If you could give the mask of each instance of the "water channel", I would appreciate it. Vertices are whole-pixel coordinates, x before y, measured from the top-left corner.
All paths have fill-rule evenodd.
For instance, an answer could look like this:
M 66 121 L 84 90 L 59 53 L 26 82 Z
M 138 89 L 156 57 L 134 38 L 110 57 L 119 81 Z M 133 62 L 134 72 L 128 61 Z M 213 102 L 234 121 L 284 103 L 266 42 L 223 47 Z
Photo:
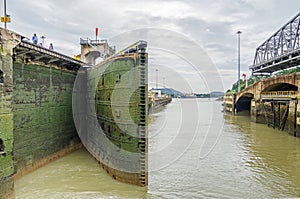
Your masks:
M 94 159 L 83 149 L 66 156 L 27 175 L 16 181 L 15 186 L 16 198 L 127 198 L 251 198 L 300 197 L 300 139 L 292 137 L 285 132 L 269 128 L 265 125 L 252 123 L 248 116 L 233 116 L 222 112 L 221 102 L 205 99 L 173 99 L 172 103 L 168 105 L 163 110 L 152 115 L 152 122 L 149 127 L 149 186 L 145 188 L 125 184 L 116 181 L 106 174 Z

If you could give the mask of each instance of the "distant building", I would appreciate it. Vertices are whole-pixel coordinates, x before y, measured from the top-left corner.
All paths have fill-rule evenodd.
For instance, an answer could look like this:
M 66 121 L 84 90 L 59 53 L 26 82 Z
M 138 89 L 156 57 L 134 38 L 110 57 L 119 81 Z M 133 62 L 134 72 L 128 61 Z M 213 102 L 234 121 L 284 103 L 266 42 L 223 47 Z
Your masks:
M 154 93 L 156 98 L 161 98 L 162 97 L 162 93 L 161 90 L 158 90 L 152 89 L 148 92 L 153 93 Z

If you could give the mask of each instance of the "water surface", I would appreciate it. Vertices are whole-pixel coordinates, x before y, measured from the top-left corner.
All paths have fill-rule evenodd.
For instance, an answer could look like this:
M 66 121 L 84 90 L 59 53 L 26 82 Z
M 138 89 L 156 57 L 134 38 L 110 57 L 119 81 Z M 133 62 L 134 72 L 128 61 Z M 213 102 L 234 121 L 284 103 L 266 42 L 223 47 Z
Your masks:
M 275 130 L 264 125 L 250 122 L 250 118 L 246 116 L 234 116 L 221 113 L 221 102 L 205 99 L 173 99 L 173 102 L 160 112 L 154 114 L 149 129 L 149 189 L 125 184 L 113 180 L 84 149 L 77 151 L 23 177 L 15 183 L 16 198 L 251 198 L 300 197 L 300 139 L 292 137 L 285 132 Z

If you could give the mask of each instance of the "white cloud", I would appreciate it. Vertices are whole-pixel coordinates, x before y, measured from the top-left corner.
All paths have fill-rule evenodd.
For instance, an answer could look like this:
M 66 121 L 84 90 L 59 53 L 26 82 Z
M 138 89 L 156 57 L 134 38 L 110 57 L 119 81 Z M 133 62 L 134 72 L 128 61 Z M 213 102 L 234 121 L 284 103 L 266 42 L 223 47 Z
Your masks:
M 142 28 L 161 28 L 171 30 L 183 35 L 203 49 L 212 60 L 223 79 L 225 89 L 229 88 L 236 79 L 236 75 L 228 75 L 235 73 L 237 57 L 237 41 L 236 31 L 241 29 L 241 63 L 243 70 L 249 74 L 247 67 L 252 64 L 254 54 L 256 47 L 269 37 L 291 18 L 299 12 L 300 1 L 294 0 L 287 2 L 279 0 L 216 0 L 212 1 L 206 0 L 195 1 L 191 0 L 152 0 L 146 1 L 126 0 L 122 1 L 116 0 L 107 1 L 91 0 L 55 0 L 51 1 L 45 0 L 20 0 L 7 2 L 7 9 L 12 18 L 12 24 L 7 24 L 9 28 L 29 38 L 35 32 L 40 36 L 45 34 L 47 43 L 54 42 L 55 49 L 71 56 L 80 52 L 79 37 L 94 37 L 94 28 L 99 26 L 101 38 L 114 38 L 126 32 Z M 168 45 L 176 51 L 176 47 L 186 48 L 186 52 L 191 49 L 187 45 L 192 43 L 182 43 L 178 41 L 173 45 Z M 167 61 L 183 74 L 189 74 L 181 68 L 175 58 Z M 133 37 L 128 36 L 124 45 L 146 36 L 137 34 Z M 190 52 L 192 57 L 200 57 L 202 52 Z M 191 82 L 197 82 L 196 77 L 189 77 Z M 119 50 L 125 46 L 117 46 Z M 214 73 L 211 78 L 216 78 Z M 156 42 L 161 41 L 157 37 Z M 171 42 L 175 38 L 169 38 Z M 156 60 L 160 58 L 156 54 Z

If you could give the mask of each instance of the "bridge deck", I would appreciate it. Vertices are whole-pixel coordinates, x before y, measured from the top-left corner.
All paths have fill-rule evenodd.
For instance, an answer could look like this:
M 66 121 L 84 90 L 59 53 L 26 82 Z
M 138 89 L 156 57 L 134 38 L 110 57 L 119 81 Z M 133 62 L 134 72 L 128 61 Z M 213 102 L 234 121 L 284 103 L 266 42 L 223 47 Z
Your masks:
M 281 70 L 289 68 L 300 65 L 300 49 L 298 49 L 296 50 L 291 52 L 277 57 L 250 67 L 254 74 L 261 73 L 272 73 Z

